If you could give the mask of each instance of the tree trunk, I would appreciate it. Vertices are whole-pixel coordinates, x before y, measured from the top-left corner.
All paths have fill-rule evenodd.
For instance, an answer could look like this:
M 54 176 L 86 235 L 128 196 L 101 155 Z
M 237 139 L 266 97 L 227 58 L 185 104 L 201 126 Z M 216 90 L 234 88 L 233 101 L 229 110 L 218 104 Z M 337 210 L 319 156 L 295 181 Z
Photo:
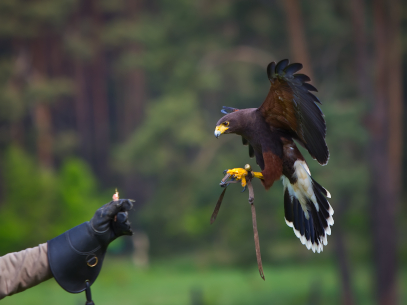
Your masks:
M 86 83 L 85 68 L 84 64 L 80 58 L 74 58 L 73 61 L 74 71 L 75 93 L 75 102 L 74 100 L 76 122 L 77 134 L 79 136 L 80 150 L 82 156 L 89 162 L 92 160 L 92 154 L 91 147 L 92 149 L 91 123 L 90 125 L 91 120 L 89 110 L 89 100 L 86 94 Z
M 51 112 L 48 105 L 43 101 L 37 99 L 34 110 L 34 122 L 37 133 L 36 137 L 37 155 L 40 165 L 49 168 L 53 166 L 53 153 L 52 121 Z M 29 81 L 33 84 L 43 81 L 48 74 L 47 58 L 48 54 L 48 49 L 46 45 L 46 40 L 43 36 L 36 39 L 33 48 L 33 62 L 34 70 Z
M 402 148 L 402 109 L 400 19 L 400 5 L 398 0 L 387 2 L 383 0 L 375 0 L 373 6 L 374 16 L 374 31 L 375 57 L 373 61 L 375 80 L 371 80 L 367 55 L 367 39 L 364 14 L 365 9 L 362 0 L 351 1 L 353 29 L 356 48 L 356 62 L 359 92 L 365 101 L 374 102 L 373 110 L 368 122 L 368 126 L 371 136 L 369 160 L 372 180 L 370 189 L 374 254 L 374 258 L 376 270 L 376 290 L 379 305 L 397 304 L 396 282 L 397 278 L 397 250 L 396 211 L 400 192 Z
M 145 79 L 144 72 L 140 69 L 135 69 L 127 74 L 126 84 L 127 83 L 126 89 L 126 93 L 124 105 L 123 120 L 123 133 L 126 138 L 134 131 L 136 126 L 140 123 L 143 117 L 144 112 L 145 90 Z M 137 56 L 137 52 L 134 52 L 135 56 Z
M 9 90 L 18 92 L 22 92 L 28 80 L 29 75 L 30 65 L 31 64 L 29 60 L 28 47 L 25 42 L 20 39 L 15 38 L 12 43 L 14 52 L 17 56 L 13 69 L 13 73 L 14 77 L 9 80 L 7 85 Z M 23 122 L 21 118 L 18 118 L 10 122 L 10 142 L 17 146 L 22 147 L 24 146 L 25 134 L 25 130 Z
M 125 83 L 125 88 L 124 105 L 122 114 L 122 118 L 118 121 L 122 123 L 121 129 L 123 133 L 123 138 L 126 139 L 134 130 L 137 125 L 141 122 L 144 112 L 144 107 L 146 96 L 146 84 L 144 71 L 140 68 L 133 68 L 129 71 L 126 71 L 124 85 Z M 135 23 L 138 19 L 138 15 L 144 4 L 143 1 L 126 0 L 127 17 Z M 131 51 L 136 58 L 141 53 L 142 47 L 140 44 L 132 43 L 126 48 Z
M 134 132 L 136 128 L 142 121 L 145 107 L 146 93 L 146 83 L 144 70 L 140 68 L 133 68 L 125 73 L 125 79 L 123 83 L 125 85 L 124 92 L 124 103 L 120 113 L 121 117 L 117 120 L 120 126 L 122 140 L 127 140 L 130 135 Z M 145 192 L 145 186 L 146 182 L 134 173 L 128 173 L 124 178 L 124 186 L 126 194 L 135 197 L 144 196 Z M 127 17 L 134 22 L 138 21 L 139 12 L 143 7 L 144 1 L 126 0 Z M 142 50 L 142 46 L 140 44 L 132 43 L 126 48 L 132 52 L 133 56 L 139 56 Z
M 355 304 L 352 287 L 351 270 L 347 253 L 343 235 L 343 217 L 344 211 L 348 208 L 349 204 L 349 200 L 345 194 L 341 194 L 337 202 L 338 203 L 335 209 L 335 214 L 336 218 L 335 225 L 335 252 L 339 267 L 339 271 L 341 280 L 342 288 L 342 305 L 351 305 Z
M 304 67 L 302 73 L 307 75 L 313 80 L 313 76 L 312 69 L 306 42 L 306 39 L 304 31 L 304 24 L 302 18 L 299 1 L 297 0 L 283 0 L 285 10 L 287 18 L 287 25 L 289 33 L 289 38 L 293 60 L 294 61 L 302 63 Z
M 49 107 L 43 103 L 37 101 L 34 112 L 34 119 L 37 131 L 37 154 L 40 165 L 47 168 L 51 168 L 53 163 L 52 146 L 53 141 L 52 134 L 51 113 Z
M 79 141 L 79 154 L 91 164 L 92 164 L 92 148 L 93 142 L 92 129 L 93 125 L 92 122 L 90 98 L 89 85 L 86 71 L 90 69 L 89 64 L 85 64 L 85 59 L 82 58 L 81 54 L 74 54 L 71 60 L 73 79 L 75 88 L 74 97 L 74 114 L 76 125 L 77 134 Z M 84 7 L 86 3 L 80 2 L 82 3 L 77 3 L 77 7 L 70 23 L 72 26 L 69 30 L 74 35 L 81 36 L 81 20 L 85 18 Z
M 109 113 L 108 104 L 107 83 L 106 60 L 101 40 L 102 24 L 103 21 L 101 13 L 99 10 L 100 3 L 96 0 L 92 0 L 92 16 L 94 29 L 93 38 L 93 47 L 94 55 L 91 67 L 91 86 L 93 110 L 94 136 L 94 143 L 95 169 L 97 173 L 104 177 L 103 173 L 106 173 L 107 168 L 106 165 L 110 144 Z
M 350 9 L 352 25 L 352 31 L 354 40 L 356 55 L 356 61 L 354 65 L 355 67 L 355 74 L 357 77 L 359 94 L 365 102 L 373 100 L 374 95 L 372 93 L 372 83 L 373 79 L 370 77 L 369 64 L 369 60 L 367 52 L 367 40 L 365 10 L 365 6 L 363 0 L 350 0 Z
M 389 114 L 389 141 L 388 145 L 389 155 L 389 164 L 391 183 L 396 199 L 396 204 L 398 203 L 401 190 L 402 164 L 403 124 L 402 116 L 403 112 L 402 73 L 402 57 L 401 34 L 401 6 L 399 0 L 391 0 L 387 2 L 389 7 L 389 22 L 388 35 L 389 39 L 388 48 L 388 86 L 387 90 L 388 94 Z
M 375 63 L 377 68 L 376 72 L 375 89 L 376 98 L 371 121 L 371 146 L 370 144 L 372 179 L 372 211 L 374 255 L 376 270 L 376 289 L 379 305 L 397 304 L 397 291 L 396 287 L 397 273 L 397 263 L 396 242 L 397 236 L 396 225 L 396 210 L 398 195 L 395 184 L 399 183 L 400 176 L 395 178 L 390 157 L 394 154 L 400 153 L 389 150 L 393 141 L 392 131 L 398 136 L 401 134 L 393 129 L 402 127 L 392 123 L 391 111 L 394 111 L 391 105 L 389 88 L 391 88 L 389 75 L 395 72 L 390 70 L 391 62 L 389 49 L 394 39 L 390 33 L 389 20 L 386 15 L 388 7 L 384 0 L 374 0 L 374 31 L 376 55 Z M 401 78 L 392 77 L 392 81 L 401 82 Z

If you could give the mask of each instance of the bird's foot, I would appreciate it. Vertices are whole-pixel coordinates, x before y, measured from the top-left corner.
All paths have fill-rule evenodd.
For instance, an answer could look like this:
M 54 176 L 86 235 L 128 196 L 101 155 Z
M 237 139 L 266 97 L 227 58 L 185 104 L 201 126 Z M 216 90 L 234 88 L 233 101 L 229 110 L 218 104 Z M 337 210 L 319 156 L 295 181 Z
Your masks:
M 260 172 L 253 172 L 250 165 L 248 164 L 246 164 L 244 168 L 249 174 L 250 175 L 250 179 L 252 178 L 256 178 L 263 179 L 263 174 Z
M 233 178 L 238 181 L 241 180 L 241 186 L 245 188 L 247 184 L 246 177 L 249 173 L 248 171 L 243 168 L 233 168 L 235 169 L 230 169 L 226 171 L 226 174 L 228 174 Z
M 252 176 L 255 178 L 264 179 L 263 174 L 260 172 L 251 172 Z
M 221 184 L 219 184 L 223 187 L 227 186 L 230 183 L 235 183 L 241 180 L 241 184 L 243 188 L 243 193 L 246 189 L 247 184 L 247 180 L 251 180 L 252 178 L 256 178 L 263 179 L 263 174 L 260 172 L 253 172 L 249 164 L 248 164 L 243 168 L 238 168 L 228 169 L 223 172 L 225 176 L 222 180 Z

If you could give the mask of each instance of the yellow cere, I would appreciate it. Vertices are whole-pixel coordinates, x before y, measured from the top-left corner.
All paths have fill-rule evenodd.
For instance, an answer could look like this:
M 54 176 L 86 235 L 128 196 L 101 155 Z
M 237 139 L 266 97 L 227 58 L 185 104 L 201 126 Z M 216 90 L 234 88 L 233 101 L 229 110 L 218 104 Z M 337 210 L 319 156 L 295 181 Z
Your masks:
M 217 126 L 216 126 L 215 130 L 220 132 L 220 134 L 222 134 L 228 129 L 229 129 L 225 123 L 223 123 L 221 124 Z

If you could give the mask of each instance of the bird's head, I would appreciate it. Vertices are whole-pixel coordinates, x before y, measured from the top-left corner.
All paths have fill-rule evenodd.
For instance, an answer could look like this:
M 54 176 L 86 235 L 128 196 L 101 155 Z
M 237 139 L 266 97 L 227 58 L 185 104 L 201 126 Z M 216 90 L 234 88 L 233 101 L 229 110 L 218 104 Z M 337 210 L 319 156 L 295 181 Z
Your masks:
M 240 115 L 240 111 L 236 111 L 228 114 L 224 116 L 217 122 L 214 134 L 217 138 L 222 134 L 235 133 L 239 133 L 240 129 L 241 122 L 239 120 Z

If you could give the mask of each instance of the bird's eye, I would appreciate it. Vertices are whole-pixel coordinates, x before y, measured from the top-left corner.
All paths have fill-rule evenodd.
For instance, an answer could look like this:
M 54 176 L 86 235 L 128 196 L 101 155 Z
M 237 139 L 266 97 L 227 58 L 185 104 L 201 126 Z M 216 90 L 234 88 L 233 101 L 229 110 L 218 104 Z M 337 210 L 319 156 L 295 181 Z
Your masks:
M 230 122 L 226 121 L 221 124 L 227 127 L 228 125 L 229 127 L 229 123 Z

